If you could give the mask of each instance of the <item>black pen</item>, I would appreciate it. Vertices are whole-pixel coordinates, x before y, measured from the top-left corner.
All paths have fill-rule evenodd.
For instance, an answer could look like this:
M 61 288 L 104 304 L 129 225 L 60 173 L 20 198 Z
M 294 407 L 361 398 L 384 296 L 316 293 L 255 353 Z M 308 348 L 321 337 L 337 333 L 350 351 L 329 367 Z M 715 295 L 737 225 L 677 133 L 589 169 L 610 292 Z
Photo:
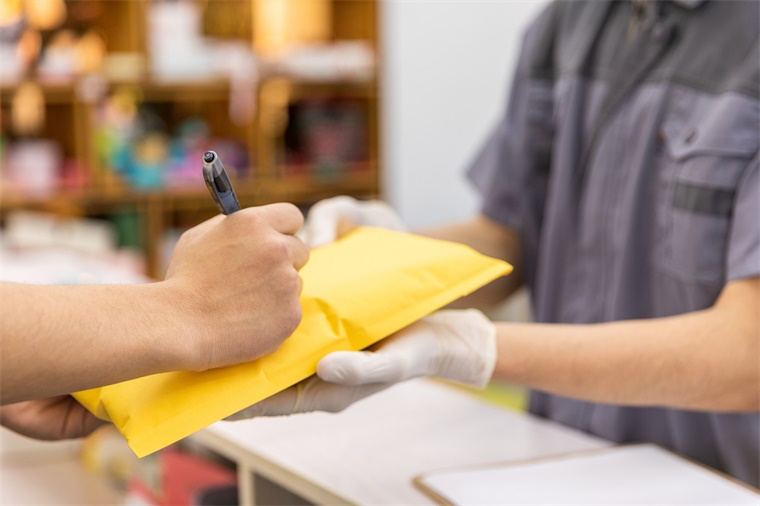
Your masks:
M 241 208 L 226 171 L 218 155 L 213 151 L 207 151 L 203 156 L 203 176 L 207 187 L 213 199 L 217 205 L 221 213 L 228 215 L 240 210 Z

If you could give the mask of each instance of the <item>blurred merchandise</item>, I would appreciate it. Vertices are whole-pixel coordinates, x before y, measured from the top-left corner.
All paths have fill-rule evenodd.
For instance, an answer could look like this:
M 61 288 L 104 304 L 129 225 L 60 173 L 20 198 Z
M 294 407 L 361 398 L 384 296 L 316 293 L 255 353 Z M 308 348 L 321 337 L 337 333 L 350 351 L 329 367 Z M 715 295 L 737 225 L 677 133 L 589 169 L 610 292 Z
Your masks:
M 137 91 L 130 88 L 120 88 L 104 104 L 100 112 L 99 129 L 96 133 L 96 146 L 102 162 L 106 167 L 112 168 L 134 187 L 141 188 L 155 188 L 163 185 L 163 167 L 168 157 L 168 141 L 163 133 L 165 126 L 160 118 L 149 110 L 139 108 L 137 102 Z
M 127 209 L 113 213 L 109 217 L 116 233 L 119 248 L 128 248 L 137 251 L 143 246 L 143 241 L 141 235 L 140 217 L 136 211 Z
M 167 271 L 170 261 L 176 246 L 182 234 L 187 229 L 176 227 L 166 230 L 161 237 L 159 260 L 160 269 L 163 274 Z
M 57 27 L 65 21 L 66 17 L 66 5 L 64 0 L 23 0 L 22 3 L 26 22 L 33 27 L 42 30 L 49 30 Z
M 75 50 L 76 54 L 77 72 L 81 75 L 86 75 L 99 72 L 102 66 L 106 52 L 105 41 L 96 31 L 90 30 L 81 37 L 76 44 Z
M 0 65 L 0 84 L 18 82 L 22 77 L 27 65 L 25 63 L 22 56 L 19 53 L 16 46 L 0 40 Z
M 67 247 L 50 247 L 26 249 L 13 248 L 8 245 L 7 235 L 3 232 L 0 236 L 0 280 L 27 283 L 56 284 L 128 283 L 138 283 L 150 281 L 145 275 L 145 262 L 142 256 L 131 250 L 119 249 L 95 255 L 74 251 Z M 42 234 L 36 234 L 41 240 Z
M 0 502 L 4 505 L 71 505 L 84 506 L 121 505 L 125 495 L 103 478 L 87 471 L 81 461 L 82 440 L 73 439 L 58 441 L 35 440 L 16 433 L 4 427 L 0 427 L 0 457 L 2 461 L 2 480 L 0 480 Z M 5 258 L 0 258 L 3 268 L 2 275 L 5 280 L 6 263 Z
M 11 122 L 14 133 L 23 136 L 37 134 L 42 128 L 45 121 L 45 98 L 41 88 L 37 83 L 27 81 L 19 86 L 12 98 L 11 111 Z
M 217 213 L 202 181 L 199 160 L 208 148 L 218 152 L 235 180 L 242 206 L 288 201 L 307 207 L 319 198 L 339 194 L 369 197 L 379 194 L 378 91 L 376 69 L 378 1 L 327 0 L 0 0 L 0 225 L 15 210 L 31 209 L 67 216 L 84 216 L 112 221 L 120 246 L 140 249 L 148 272 L 159 278 L 164 271 L 164 239 Z
M 362 107 L 359 103 L 349 100 L 304 100 L 292 104 L 288 109 L 289 122 L 285 134 L 285 166 L 290 173 L 307 173 L 318 179 L 337 179 L 350 169 L 351 164 L 367 158 L 367 141 L 366 118 Z
M 76 98 L 85 104 L 95 105 L 101 103 L 107 94 L 108 89 L 108 85 L 104 78 L 98 74 L 90 74 L 80 78 L 75 85 Z
M 202 155 L 211 146 L 225 158 L 228 167 L 233 173 L 242 174 L 248 163 L 248 158 L 244 147 L 232 140 L 211 138 L 208 125 L 200 118 L 185 118 L 171 131 L 158 112 L 149 104 L 138 104 L 138 91 L 130 88 L 119 88 L 105 102 L 100 112 L 96 137 L 96 146 L 103 166 L 108 170 L 112 169 L 134 188 L 147 189 L 168 186 L 196 185 L 200 188 L 203 184 L 199 165 Z
M 40 80 L 49 83 L 68 83 L 72 82 L 77 74 L 79 66 L 77 50 L 78 39 L 75 33 L 70 30 L 61 30 L 54 35 L 50 41 L 44 48 L 42 53 L 42 57 L 37 69 L 37 73 Z
M 368 43 L 360 41 L 344 41 L 331 44 L 305 45 L 296 46 L 284 52 L 280 58 L 273 62 L 273 66 L 278 73 L 306 80 L 318 81 L 367 80 L 374 76 L 375 66 L 374 52 Z
M 21 2 L 21 0 L 2 0 L 0 3 L 0 27 L 3 27 L 17 24 L 21 22 L 23 13 Z
M 202 29 L 202 10 L 199 3 L 187 0 L 178 1 L 161 1 L 150 3 L 148 12 L 149 50 L 151 57 L 151 71 L 153 78 L 162 81 L 207 81 L 222 77 L 230 78 L 255 76 L 257 63 L 249 45 L 241 41 L 222 41 L 204 36 Z
M 114 82 L 124 81 L 125 82 L 136 81 L 144 77 L 146 70 L 146 60 L 143 54 L 135 52 L 109 52 L 104 57 L 102 65 L 102 73 L 107 80 Z
M 332 40 L 331 34 L 334 24 L 332 3 L 328 0 L 311 0 L 307 2 L 296 0 L 254 0 L 254 47 L 274 73 L 307 80 L 320 81 L 363 80 L 373 77 L 375 68 L 374 50 L 367 40 Z
M 253 32 L 256 51 L 268 58 L 275 58 L 294 45 L 321 43 L 329 40 L 332 27 L 332 14 L 331 3 L 327 0 L 310 0 L 306 2 L 298 0 L 253 0 L 254 12 L 254 21 Z
M 31 62 L 29 57 L 30 53 L 29 42 L 18 43 L 23 37 L 25 28 L 21 0 L 0 0 L 0 63 L 0 83 L 12 82 L 22 79 L 24 71 Z
M 55 191 L 61 173 L 62 159 L 60 148 L 55 142 L 47 140 L 22 140 L 9 143 L 5 151 L 2 161 L 2 171 L 0 175 L 3 185 L 3 190 L 7 193 L 18 191 L 34 197 L 42 197 L 50 195 Z
M 249 163 L 248 156 L 245 148 L 233 140 L 225 139 L 214 139 L 210 138 L 208 127 L 200 118 L 190 118 L 179 124 L 172 140 L 171 160 L 168 165 L 170 175 L 168 185 L 173 186 L 191 185 L 195 186 L 202 181 L 202 174 L 199 168 L 199 161 L 211 145 L 214 149 L 225 162 L 225 167 L 230 175 L 236 177 L 244 177 Z
M 119 490 L 126 491 L 130 482 L 140 464 L 139 460 L 130 449 L 124 439 L 112 425 L 105 425 L 94 432 L 84 439 L 81 452 L 81 459 L 84 466 L 90 473 L 107 478 L 109 482 Z
M 126 503 L 163 506 L 177 505 L 238 504 L 237 492 L 237 473 L 235 469 L 226 467 L 213 460 L 189 453 L 173 447 L 147 456 L 140 460 L 137 472 L 132 479 Z M 224 495 L 224 502 L 207 502 L 210 498 L 218 497 L 221 491 Z
M 150 3 L 148 15 L 148 40 L 151 57 L 151 72 L 155 78 L 171 80 L 205 80 L 209 78 L 209 70 L 212 62 L 210 49 L 202 35 L 201 10 L 198 3 L 187 0 L 179 1 L 162 1 Z
M 213 44 L 213 58 L 215 71 L 219 74 L 228 77 L 230 82 L 229 103 L 229 117 L 233 123 L 240 126 L 252 124 L 256 111 L 256 97 L 260 75 L 259 63 L 249 44 L 240 42 L 225 42 L 220 41 Z
M 216 146 L 215 142 L 211 140 L 208 126 L 201 118 L 189 118 L 180 123 L 175 130 L 171 143 L 170 159 L 167 167 L 170 172 L 169 185 L 178 185 L 199 183 L 202 179 L 199 162 L 210 144 Z
M 64 160 L 60 172 L 58 176 L 57 185 L 58 190 L 65 191 L 78 191 L 85 187 L 89 182 L 86 168 L 80 160 L 69 158 Z
M 5 247 L 17 249 L 31 249 L 52 248 L 65 249 L 91 255 L 106 255 L 116 250 L 116 234 L 111 225 L 105 221 L 82 218 L 64 218 L 45 213 L 26 211 L 16 211 L 9 214 L 6 220 L 4 240 Z
M 27 66 L 33 63 L 39 56 L 42 44 L 40 32 L 33 29 L 26 29 L 18 40 L 17 53 L 18 59 L 23 62 L 23 64 Z

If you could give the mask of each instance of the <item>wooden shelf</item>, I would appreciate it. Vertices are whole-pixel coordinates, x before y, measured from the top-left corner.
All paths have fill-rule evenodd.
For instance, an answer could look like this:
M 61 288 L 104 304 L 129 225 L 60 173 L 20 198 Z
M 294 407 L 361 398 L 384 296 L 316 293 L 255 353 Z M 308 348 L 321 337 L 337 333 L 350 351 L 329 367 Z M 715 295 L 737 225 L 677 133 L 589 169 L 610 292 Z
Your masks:
M 252 117 L 233 123 L 229 115 L 233 83 L 227 78 L 180 82 L 156 79 L 149 75 L 133 80 L 105 80 L 107 94 L 118 88 L 133 88 L 140 101 L 153 109 L 165 123 L 166 130 L 171 131 L 188 119 L 200 117 L 208 127 L 211 139 L 227 139 L 247 150 L 252 167 L 233 182 L 242 205 L 251 206 L 286 200 L 304 208 L 322 198 L 342 194 L 365 198 L 379 195 L 378 82 L 376 75 L 364 79 L 338 78 L 327 80 L 303 79 L 281 72 L 273 62 L 262 56 L 258 82 L 254 90 L 256 110 Z M 13 210 L 32 209 L 67 215 L 100 216 L 123 212 L 125 208 L 137 212 L 148 272 L 153 277 L 161 277 L 159 261 L 163 238 L 168 230 L 180 226 L 188 226 L 216 213 L 216 208 L 202 181 L 184 186 L 139 190 L 113 181 L 121 179 L 101 161 L 95 140 L 104 101 L 80 96 L 80 81 L 56 83 L 37 80 L 45 99 L 47 124 L 41 137 L 57 141 L 67 162 L 73 160 L 85 170 L 86 188 L 60 189 L 45 195 L 35 195 L 11 189 L 7 184 L 0 186 L 0 221 Z M 352 164 L 333 178 L 307 166 L 280 166 L 280 161 L 285 159 L 283 122 L 288 122 L 288 107 L 296 101 L 313 99 L 330 101 L 343 98 L 357 100 L 366 113 L 367 162 Z M 131 0 L 101 1 L 99 18 L 90 18 L 87 25 L 63 26 L 78 33 L 90 28 L 106 36 L 106 50 L 113 54 L 130 54 L 145 64 L 143 70 L 150 68 L 148 36 L 148 3 Z M 196 1 L 204 10 L 204 35 L 217 38 L 238 40 L 255 46 L 257 38 L 252 29 L 256 11 L 254 0 L 230 0 L 219 2 Z M 352 1 L 332 0 L 332 27 L 327 42 L 362 40 L 377 49 L 377 0 Z M 0 84 L 0 105 L 5 113 L 22 82 Z M 276 93 L 285 88 L 287 101 L 262 100 L 271 84 Z M 78 0 L 66 0 L 73 10 Z
M 77 100 L 75 82 L 63 84 L 52 84 L 40 83 L 42 91 L 45 97 L 46 103 L 51 104 L 71 104 Z M 14 83 L 0 85 L 0 101 L 5 102 L 9 102 L 22 83 Z
M 203 183 L 199 181 L 197 185 L 171 186 L 147 190 L 136 190 L 123 185 L 113 186 L 90 186 L 79 189 L 61 190 L 48 194 L 31 194 L 20 191 L 3 190 L 0 194 L 0 213 L 5 213 L 17 209 L 43 209 L 80 208 L 84 210 L 103 207 L 113 207 L 127 205 L 135 205 L 149 201 L 158 201 L 171 206 L 180 206 L 184 203 L 191 203 L 195 205 L 200 201 L 214 205 Z M 355 193 L 363 195 L 375 195 L 379 193 L 379 186 L 376 172 L 371 169 L 372 164 L 358 164 L 339 177 L 326 179 L 305 175 L 295 175 L 278 178 L 238 179 L 232 180 L 236 193 L 241 200 L 255 201 L 254 206 L 274 199 L 295 202 L 314 196 L 329 193 Z

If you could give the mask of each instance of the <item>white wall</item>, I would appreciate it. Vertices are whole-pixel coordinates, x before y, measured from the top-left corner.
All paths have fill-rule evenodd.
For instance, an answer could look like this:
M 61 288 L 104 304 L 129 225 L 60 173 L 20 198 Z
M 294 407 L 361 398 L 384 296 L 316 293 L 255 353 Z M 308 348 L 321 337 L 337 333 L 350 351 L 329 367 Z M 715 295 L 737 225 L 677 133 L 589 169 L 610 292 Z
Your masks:
M 499 0 L 495 1 L 462 0 L 458 1 L 381 0 L 382 58 L 382 157 L 384 176 L 383 187 L 384 195 L 413 229 L 470 217 L 478 208 L 477 195 L 465 178 L 464 172 L 505 105 L 508 85 L 524 28 L 545 4 L 546 0 L 522 1 Z

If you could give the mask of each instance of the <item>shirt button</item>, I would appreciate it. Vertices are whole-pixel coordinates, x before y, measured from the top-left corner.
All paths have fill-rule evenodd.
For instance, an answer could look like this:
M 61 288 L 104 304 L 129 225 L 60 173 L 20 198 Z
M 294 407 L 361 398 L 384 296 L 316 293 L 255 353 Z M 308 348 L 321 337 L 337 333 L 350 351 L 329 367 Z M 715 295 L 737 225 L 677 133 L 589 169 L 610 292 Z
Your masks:
M 665 36 L 666 32 L 666 28 L 663 23 L 658 23 L 653 26 L 652 31 L 652 37 L 654 41 L 659 42 L 663 40 Z

